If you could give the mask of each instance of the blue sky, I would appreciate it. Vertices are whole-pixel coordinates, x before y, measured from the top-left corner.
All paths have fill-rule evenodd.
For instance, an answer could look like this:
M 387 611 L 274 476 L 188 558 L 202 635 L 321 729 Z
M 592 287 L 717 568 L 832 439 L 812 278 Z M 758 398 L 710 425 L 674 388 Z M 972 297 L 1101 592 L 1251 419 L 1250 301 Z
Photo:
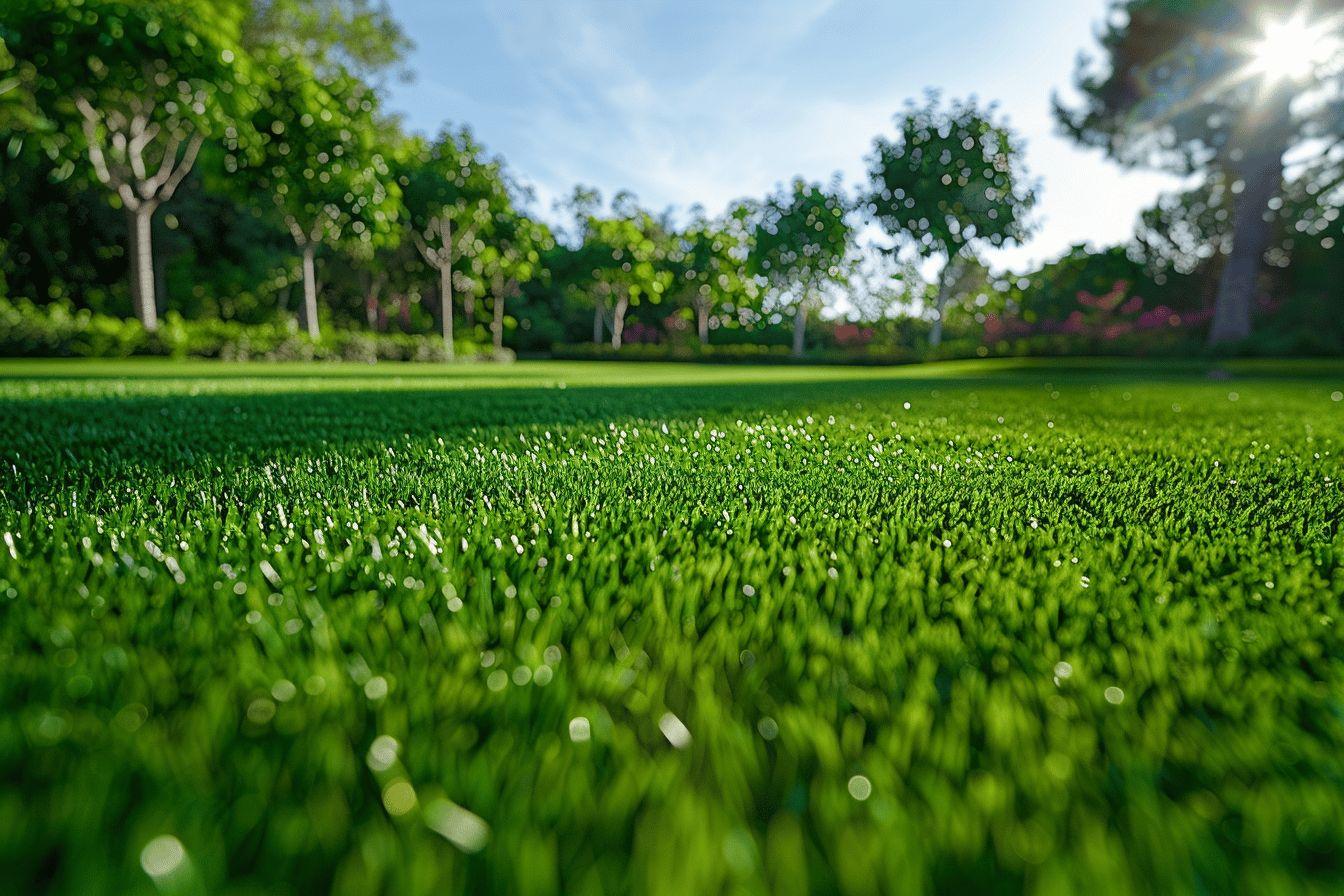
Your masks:
M 391 0 L 392 9 L 418 45 L 410 61 L 414 80 L 391 85 L 392 105 L 414 130 L 433 134 L 444 121 L 468 123 L 490 149 L 505 156 L 514 174 L 536 190 L 538 211 L 549 218 L 551 203 L 579 182 L 598 187 L 608 199 L 617 189 L 632 189 L 649 208 L 701 204 L 715 213 L 736 197 L 759 196 L 797 174 L 822 181 L 838 170 L 848 185 L 860 182 L 873 135 L 889 129 L 893 113 L 928 87 L 996 102 L 1027 141 L 1027 165 L 1041 181 L 1040 231 L 1027 247 L 1001 251 L 992 260 L 1015 268 L 1058 255 L 1074 241 L 1117 242 L 1131 234 L 1136 213 L 1176 180 L 1150 172 L 1129 172 L 1057 135 L 1049 110 L 1052 90 L 1067 90 L 1076 54 L 1090 45 L 1107 0 L 768 0 Z

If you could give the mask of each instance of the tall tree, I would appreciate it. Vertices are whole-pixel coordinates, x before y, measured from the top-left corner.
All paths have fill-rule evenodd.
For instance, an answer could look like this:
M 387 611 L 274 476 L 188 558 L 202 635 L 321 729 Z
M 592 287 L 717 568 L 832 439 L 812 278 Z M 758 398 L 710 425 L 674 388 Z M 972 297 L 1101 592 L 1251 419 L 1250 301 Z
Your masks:
M 541 255 L 552 242 L 549 230 L 537 221 L 509 207 L 496 211 L 491 217 L 486 231 L 480 235 L 481 246 L 472 259 L 472 268 L 482 282 L 487 283 L 492 299 L 491 335 L 495 354 L 499 355 L 503 350 L 506 302 L 517 295 L 522 284 L 539 274 Z
M 1056 114 L 1066 131 L 1083 144 L 1100 147 L 1122 164 L 1161 167 L 1179 173 L 1226 177 L 1235 192 L 1230 249 L 1220 280 L 1209 341 L 1214 344 L 1244 340 L 1252 332 L 1252 309 L 1265 254 L 1274 236 L 1267 216 L 1273 201 L 1282 194 L 1285 156 L 1294 147 L 1314 145 L 1324 154 L 1344 141 L 1344 16 L 1334 13 L 1312 18 L 1314 7 L 1292 0 L 1115 0 L 1100 36 L 1102 59 L 1081 59 L 1074 79 L 1083 99 L 1072 108 L 1056 98 Z
M 327 77 L 339 74 L 351 74 L 364 80 L 376 82 L 388 73 L 407 74 L 402 67 L 405 57 L 413 48 L 413 43 L 392 13 L 386 0 L 251 0 L 251 13 L 244 27 L 244 40 L 248 46 L 285 47 L 306 59 L 318 74 Z
M 623 343 L 626 314 L 633 305 L 659 303 L 671 284 L 672 272 L 667 263 L 669 237 L 661 223 L 646 211 L 635 206 L 632 197 L 621 193 L 612 202 L 613 217 L 590 216 L 583 225 L 584 241 L 579 251 L 587 268 L 594 307 L 594 340 L 600 343 L 603 319 L 610 327 L 612 348 L 619 349 Z
M 781 189 L 767 198 L 758 209 L 752 237 L 751 270 L 770 284 L 776 300 L 791 306 L 794 318 L 792 350 L 794 357 L 801 357 L 805 351 L 806 328 L 810 315 L 823 306 L 827 287 L 845 284 L 852 266 L 856 235 L 847 217 L 847 204 L 837 182 L 827 187 L 796 178 L 788 188 Z
M 702 345 L 708 345 L 710 317 L 714 309 L 755 288 L 755 284 L 746 269 L 751 231 L 747 223 L 747 211 L 740 206 L 732 209 L 720 219 L 710 219 L 697 210 L 690 223 L 678 236 L 674 270 L 675 282 L 672 291 L 687 302 L 694 318 L 698 339 Z
M 319 337 L 315 259 L 319 247 L 349 241 L 370 243 L 389 239 L 398 215 L 401 191 L 393 178 L 380 134 L 387 129 L 376 117 L 376 97 L 366 85 L 346 73 L 320 78 L 301 58 L 276 52 L 267 64 L 269 87 L 266 100 L 256 117 L 256 131 L 263 136 L 259 161 L 251 170 L 257 185 L 268 194 L 301 255 L 303 290 L 302 322 L 310 337 Z
M 895 118 L 896 137 L 877 137 L 869 163 L 870 191 L 867 200 L 870 212 L 895 242 L 889 251 L 898 252 L 908 244 L 922 257 L 944 261 L 934 297 L 935 316 L 929 342 L 936 347 L 942 340 L 944 308 L 955 293 L 958 280 L 974 267 L 971 261 L 980 245 L 998 247 L 1023 241 L 1031 232 L 1030 214 L 1036 201 L 1035 190 L 1022 167 L 1020 139 L 1005 125 L 995 120 L 993 105 L 982 111 L 973 99 L 953 102 L 945 107 L 935 93 L 923 105 L 911 104 Z
M 426 263 L 439 273 L 442 334 L 450 357 L 452 352 L 453 323 L 454 262 L 471 252 L 482 232 L 490 230 L 497 215 L 507 216 L 513 214 L 508 186 L 500 161 L 489 157 L 467 128 L 457 130 L 445 129 L 431 145 L 418 144 L 403 164 L 402 187 L 412 237 Z
M 205 140 L 230 134 L 238 142 L 242 124 L 255 105 L 250 67 L 238 41 L 245 7 L 234 0 L 141 0 L 133 4 L 114 0 L 12 0 L 0 22 L 0 35 L 40 106 L 58 128 L 46 141 L 50 150 L 72 161 L 80 159 L 88 176 L 112 192 L 127 217 L 132 294 L 137 316 L 148 330 L 158 326 L 152 239 L 153 217 L 187 177 Z

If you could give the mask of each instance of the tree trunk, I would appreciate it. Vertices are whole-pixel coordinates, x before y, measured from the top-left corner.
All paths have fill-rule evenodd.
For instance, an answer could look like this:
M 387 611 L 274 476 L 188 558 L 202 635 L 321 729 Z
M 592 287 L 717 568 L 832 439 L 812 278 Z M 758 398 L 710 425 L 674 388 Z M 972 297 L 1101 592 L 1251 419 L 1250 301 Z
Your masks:
M 451 264 L 440 267 L 441 330 L 448 360 L 454 360 L 453 309 L 452 278 Z
M 935 316 L 930 333 L 929 342 L 931 348 L 936 348 L 941 345 L 943 334 L 943 323 L 946 300 L 946 289 L 940 285 L 938 292 L 935 298 Z
M 131 262 L 133 293 L 137 316 L 146 330 L 154 331 L 158 324 L 152 246 L 152 218 L 154 206 L 144 202 L 131 214 Z
M 505 302 L 503 289 L 497 289 L 493 298 L 493 319 L 491 327 L 494 349 L 497 355 L 503 351 L 503 337 Z
M 464 313 L 468 328 L 473 328 L 475 325 L 475 294 L 469 291 L 464 294 L 463 301 Z
M 595 299 L 593 327 L 593 340 L 594 344 L 601 345 L 603 342 L 603 319 L 602 306 L 601 302 Z
M 156 316 L 165 312 L 170 298 L 168 293 L 167 272 L 167 266 L 171 253 L 171 239 L 164 244 L 156 243 L 158 247 L 153 256 L 154 284 L 155 282 L 154 307 Z
M 1232 248 L 1220 277 L 1215 306 L 1215 313 L 1208 344 L 1213 345 L 1242 341 L 1250 336 L 1252 329 L 1252 306 L 1265 255 L 1273 237 L 1273 224 L 1267 218 L 1269 203 L 1281 189 L 1283 174 L 1282 152 L 1270 151 L 1248 159 L 1238 174 L 1245 185 L 1235 204 Z
M 804 357 L 806 329 L 809 308 L 805 300 L 799 302 L 795 312 L 793 335 L 792 356 L 796 358 Z
M 371 328 L 376 320 L 381 292 L 388 279 L 386 274 L 380 273 L 369 277 L 365 292 L 365 304 L 366 318 Z
M 614 311 L 612 326 L 612 335 L 611 344 L 614 349 L 620 349 L 622 345 L 625 317 L 629 304 L 629 297 L 623 294 L 617 300 Z
M 304 292 L 304 300 L 302 318 L 302 323 L 309 337 L 316 341 L 320 336 L 317 305 L 317 291 L 315 273 L 315 254 L 316 248 L 314 244 L 310 243 L 303 247 L 302 265 Z
M 709 308 L 708 304 L 702 303 L 697 303 L 695 309 L 697 320 L 697 334 L 701 345 L 708 345 L 709 341 Z

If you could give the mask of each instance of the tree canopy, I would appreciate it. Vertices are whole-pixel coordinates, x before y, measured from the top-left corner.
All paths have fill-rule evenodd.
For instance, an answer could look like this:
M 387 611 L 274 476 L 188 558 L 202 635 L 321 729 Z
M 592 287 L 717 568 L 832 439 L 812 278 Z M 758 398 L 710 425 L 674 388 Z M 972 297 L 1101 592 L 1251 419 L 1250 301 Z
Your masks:
M 1331 152 L 1344 138 L 1344 66 L 1337 64 L 1344 19 L 1329 16 L 1316 21 L 1304 19 L 1313 9 L 1283 0 L 1115 0 L 1100 36 L 1101 58 L 1082 58 L 1074 80 L 1082 99 L 1075 107 L 1056 98 L 1056 114 L 1065 131 L 1084 144 L 1098 146 L 1122 164 L 1155 166 L 1186 174 L 1227 175 L 1237 197 L 1232 212 L 1232 235 L 1218 290 L 1216 312 L 1209 339 L 1215 343 L 1241 341 L 1251 334 L 1252 312 L 1273 235 L 1266 213 L 1283 188 L 1285 153 L 1309 140 L 1318 140 L 1317 158 L 1338 170 L 1338 157 Z
M 855 241 L 854 230 L 847 217 L 849 206 L 837 182 L 826 186 L 799 178 L 769 196 L 757 211 L 750 258 L 753 271 L 769 284 L 777 301 L 792 308 L 794 315 L 793 349 L 795 356 L 802 356 L 808 317 L 822 303 L 824 290 L 847 283 Z

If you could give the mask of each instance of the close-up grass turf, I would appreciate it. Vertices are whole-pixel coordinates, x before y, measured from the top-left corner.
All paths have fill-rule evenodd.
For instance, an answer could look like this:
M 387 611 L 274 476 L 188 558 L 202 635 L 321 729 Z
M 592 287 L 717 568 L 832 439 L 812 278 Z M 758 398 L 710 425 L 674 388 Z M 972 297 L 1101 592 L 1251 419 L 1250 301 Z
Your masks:
M 0 876 L 13 893 L 845 893 L 1327 893 L 1344 891 L 1344 370 L 1339 364 L 963 363 L 879 370 L 527 363 L 478 368 L 8 362 L 0 367 Z

